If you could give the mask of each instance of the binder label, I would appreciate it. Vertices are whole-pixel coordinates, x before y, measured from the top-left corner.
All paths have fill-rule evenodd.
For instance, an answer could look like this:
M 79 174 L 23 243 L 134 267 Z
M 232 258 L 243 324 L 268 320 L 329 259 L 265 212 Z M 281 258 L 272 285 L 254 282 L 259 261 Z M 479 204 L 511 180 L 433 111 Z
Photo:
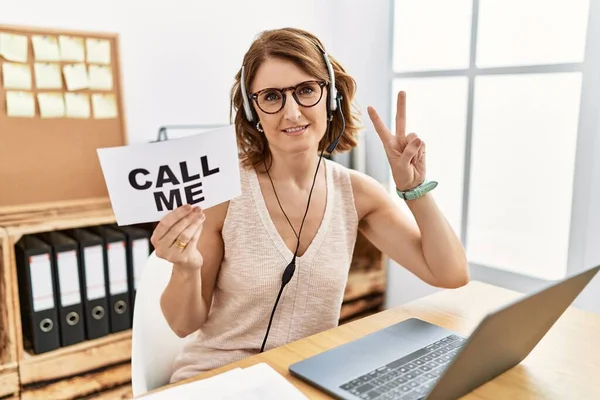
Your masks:
M 110 287 L 110 294 L 114 295 L 128 292 L 128 290 L 126 256 L 125 241 L 108 243 L 108 256 Z
M 86 284 L 87 300 L 93 300 L 106 297 L 106 284 L 104 270 L 103 250 L 102 245 L 84 247 L 84 260 L 86 279 Z
M 134 240 L 132 244 L 133 263 L 134 285 L 134 289 L 137 290 L 139 280 L 140 281 L 143 268 L 149 256 L 149 241 L 145 238 Z
M 74 250 L 57 253 L 57 259 L 58 275 L 60 287 L 60 302 L 62 306 L 67 306 L 81 303 L 80 284 L 76 251 Z
M 30 274 L 33 303 L 34 312 L 50 309 L 54 308 L 54 292 L 53 288 L 51 262 L 48 254 L 30 256 Z

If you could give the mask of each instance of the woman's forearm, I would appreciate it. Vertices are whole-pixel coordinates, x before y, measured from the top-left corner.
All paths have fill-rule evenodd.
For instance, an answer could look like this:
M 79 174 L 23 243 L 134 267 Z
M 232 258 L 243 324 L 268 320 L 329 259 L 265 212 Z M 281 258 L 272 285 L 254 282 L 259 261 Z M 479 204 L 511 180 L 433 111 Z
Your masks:
M 202 295 L 202 282 L 200 269 L 188 269 L 179 267 L 175 264 L 173 267 L 173 272 L 170 280 L 162 295 L 160 302 L 163 314 L 172 330 L 180 337 L 184 337 L 194 332 L 200 327 L 207 317 L 207 308 Z
M 415 218 L 421 233 L 423 255 L 431 272 L 440 287 L 459 287 L 469 282 L 469 272 L 467 258 L 461 242 L 440 210 L 431 194 L 427 194 L 418 199 L 407 201 L 408 206 Z

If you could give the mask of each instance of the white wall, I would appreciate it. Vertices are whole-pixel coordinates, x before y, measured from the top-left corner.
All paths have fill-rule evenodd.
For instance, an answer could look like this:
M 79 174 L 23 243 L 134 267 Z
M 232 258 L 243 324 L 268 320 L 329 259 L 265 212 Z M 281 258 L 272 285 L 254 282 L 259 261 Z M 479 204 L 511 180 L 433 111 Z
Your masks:
M 592 178 L 589 184 L 591 189 L 589 205 L 586 213 L 587 217 L 585 228 L 583 265 L 585 268 L 600 264 L 600 161 L 599 157 L 600 153 L 600 125 L 599 123 L 593 149 L 593 153 L 597 157 L 593 160 L 592 173 Z M 597 277 L 582 294 L 577 300 L 577 304 L 581 307 L 595 312 L 600 313 L 600 277 Z M 600 112 L 597 118 L 600 120 Z
M 120 35 L 122 77 L 128 136 L 131 143 L 155 140 L 159 126 L 167 124 L 208 124 L 229 122 L 229 91 L 235 74 L 240 67 L 243 55 L 258 31 L 277 27 L 294 26 L 309 30 L 320 36 L 327 42 L 331 37 L 332 27 L 325 23 L 327 12 L 323 13 L 317 0 L 302 0 L 292 1 L 262 0 L 258 1 L 232 0 L 211 1 L 181 0 L 170 2 L 159 0 L 144 1 L 140 0 L 106 0 L 91 2 L 72 0 L 1 0 L 0 24 L 35 26 L 62 29 L 115 32 Z
M 581 109 L 577 152 L 576 157 L 570 250 L 569 265 L 569 273 L 575 273 L 600 264 L 600 162 L 598 158 L 600 154 L 600 71 L 598 67 L 600 63 L 600 2 L 594 1 L 590 3 L 587 38 L 583 76 L 581 102 Z M 575 305 L 594 312 L 600 313 L 600 279 L 598 275 L 577 299 Z
M 384 121 L 388 121 L 391 93 L 390 81 L 391 77 L 390 6 L 387 0 L 337 0 L 328 2 L 330 9 L 330 22 L 333 32 L 330 51 L 344 66 L 349 74 L 353 76 L 357 82 L 356 104 L 361 114 L 364 133 L 366 160 L 366 173 L 383 182 L 388 179 L 388 166 L 380 139 L 374 129 L 366 111 L 367 106 L 372 105 L 379 113 Z

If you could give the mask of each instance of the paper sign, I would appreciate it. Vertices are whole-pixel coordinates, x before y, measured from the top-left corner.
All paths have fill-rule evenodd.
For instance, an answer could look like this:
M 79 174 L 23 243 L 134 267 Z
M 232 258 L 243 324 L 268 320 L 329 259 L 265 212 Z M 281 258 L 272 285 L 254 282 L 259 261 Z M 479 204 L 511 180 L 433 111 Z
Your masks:
M 92 94 L 92 106 L 94 113 L 94 118 L 99 119 L 110 119 L 115 118 L 118 116 L 116 100 L 114 95 L 110 94 Z
M 65 93 L 65 97 L 66 113 L 67 117 L 74 118 L 89 118 L 91 113 L 90 106 L 89 97 L 87 94 L 75 93 Z
M 61 35 L 59 38 L 59 45 L 61 57 L 62 61 L 85 62 L 85 52 L 84 43 L 82 38 Z
M 42 118 L 59 118 L 64 117 L 65 113 L 65 106 L 64 99 L 62 93 L 40 93 L 37 95 L 38 99 L 38 103 L 40 110 L 40 114 Z
M 32 42 L 34 54 L 34 59 L 38 61 L 61 61 L 59 45 L 56 36 L 37 35 L 33 35 L 32 38 Z
M 7 91 L 6 94 L 7 116 L 12 117 L 35 117 L 35 103 L 34 98 L 32 93 L 28 92 L 17 92 Z
M 159 221 L 162 217 L 179 206 L 186 204 L 198 205 L 205 209 L 239 196 L 241 192 L 238 152 L 234 126 L 228 126 L 179 139 L 109 148 L 102 148 L 97 151 L 115 217 L 118 225 L 127 225 L 139 223 Z
M 3 82 L 6 89 L 21 89 L 30 90 L 32 86 L 31 71 L 29 65 L 25 64 L 5 62 L 2 65 Z
M 111 49 L 110 42 L 107 40 L 88 38 L 86 41 L 87 61 L 90 63 L 106 64 L 110 64 L 111 60 Z
M 93 90 L 112 90 L 113 86 L 113 80 L 112 71 L 111 67 L 102 66 L 94 65 L 89 65 L 89 88 Z
M 7 60 L 17 62 L 27 62 L 28 58 L 28 41 L 27 36 L 5 33 L 0 33 L 0 56 Z
M 62 77 L 60 68 L 60 64 L 54 63 L 35 63 L 34 67 L 36 86 L 39 89 L 62 89 L 63 86 L 62 81 Z
M 70 91 L 80 90 L 83 89 L 87 89 L 89 85 L 88 82 L 88 76 L 86 66 L 85 64 L 72 64 L 63 66 L 63 71 L 65 78 L 67 89 Z

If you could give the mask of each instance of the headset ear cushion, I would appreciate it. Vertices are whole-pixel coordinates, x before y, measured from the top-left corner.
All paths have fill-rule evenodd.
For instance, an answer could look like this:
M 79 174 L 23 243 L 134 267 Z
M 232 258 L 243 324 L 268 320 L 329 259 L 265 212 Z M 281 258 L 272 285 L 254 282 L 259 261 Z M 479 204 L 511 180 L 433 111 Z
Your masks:
M 245 89 L 245 68 L 243 64 L 241 70 L 240 86 L 243 104 L 243 107 L 246 118 L 249 122 L 253 122 L 255 118 L 254 118 L 253 114 L 249 100 L 248 95 Z
M 335 87 L 333 87 L 332 90 L 330 97 L 329 95 L 330 103 L 330 107 L 331 111 L 333 111 L 337 110 L 337 105 L 338 95 L 337 91 Z
M 249 122 L 253 122 L 254 120 L 254 118 L 253 113 L 251 109 L 248 108 L 250 107 L 245 101 L 244 104 L 244 110 L 246 117 L 246 118 Z

